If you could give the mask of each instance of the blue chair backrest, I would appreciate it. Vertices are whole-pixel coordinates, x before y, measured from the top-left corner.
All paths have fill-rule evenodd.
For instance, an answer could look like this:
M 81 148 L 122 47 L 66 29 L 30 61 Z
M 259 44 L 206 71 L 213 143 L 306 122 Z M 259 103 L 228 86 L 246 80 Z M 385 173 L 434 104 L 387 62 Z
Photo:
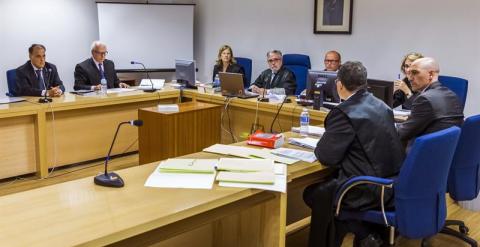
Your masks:
M 308 74 L 308 70 L 311 69 L 311 65 L 309 56 L 308 55 L 298 54 L 284 54 L 283 57 L 283 64 L 295 74 L 297 87 L 296 90 L 295 94 L 297 95 L 301 93 L 306 87 Z
M 462 131 L 455 153 L 450 170 L 448 182 L 448 190 L 450 197 L 457 201 L 474 199 L 478 196 L 480 188 L 480 148 L 480 114 L 467 118 L 462 126 Z
M 10 69 L 12 70 L 7 70 L 6 74 L 7 78 L 7 80 L 8 92 L 5 94 L 8 96 L 15 96 L 13 90 L 15 86 L 16 82 L 16 69 Z
M 439 76 L 439 80 L 441 84 L 447 87 L 452 91 L 456 93 L 462 106 L 462 110 L 464 108 L 467 96 L 468 88 L 468 80 L 461 78 L 449 76 Z
M 446 214 L 446 205 L 445 198 L 448 175 L 458 139 L 460 135 L 460 128 L 455 126 L 447 129 L 422 136 L 416 139 L 403 164 L 399 175 L 394 185 L 395 191 L 395 205 L 397 228 L 402 235 L 411 238 L 422 238 L 434 235 L 440 231 L 444 225 Z
M 237 64 L 241 65 L 244 68 L 246 80 L 247 85 L 244 85 L 244 89 L 245 88 L 249 87 L 251 83 L 252 65 L 252 60 L 248 58 L 240 57 L 235 57 Z

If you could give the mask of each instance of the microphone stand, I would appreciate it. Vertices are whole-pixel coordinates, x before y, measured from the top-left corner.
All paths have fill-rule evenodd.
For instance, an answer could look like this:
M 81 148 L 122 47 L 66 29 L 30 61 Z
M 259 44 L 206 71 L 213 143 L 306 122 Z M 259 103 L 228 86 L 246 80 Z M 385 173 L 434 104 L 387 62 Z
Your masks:
M 117 174 L 113 172 L 109 173 L 107 168 L 113 146 L 117 137 L 120 127 L 125 124 L 129 124 L 137 126 L 141 126 L 142 122 L 138 123 L 139 120 L 133 120 L 135 121 L 122 122 L 118 125 L 111 145 L 104 164 L 104 173 L 102 174 L 97 175 L 94 179 L 94 183 L 97 185 L 108 187 L 114 187 L 118 188 L 124 186 L 124 182 L 122 178 Z
M 41 103 L 48 103 L 52 102 L 52 98 L 49 98 L 48 95 L 48 91 L 46 85 L 45 78 L 43 78 L 43 84 L 45 89 L 45 93 L 44 97 L 40 98 L 39 98 L 38 102 Z
M 143 92 L 147 92 L 152 93 L 157 91 L 154 87 L 154 85 L 148 71 L 143 63 L 131 61 L 131 64 L 140 64 L 143 68 L 145 72 L 147 77 L 149 80 L 151 84 L 151 89 L 143 89 Z

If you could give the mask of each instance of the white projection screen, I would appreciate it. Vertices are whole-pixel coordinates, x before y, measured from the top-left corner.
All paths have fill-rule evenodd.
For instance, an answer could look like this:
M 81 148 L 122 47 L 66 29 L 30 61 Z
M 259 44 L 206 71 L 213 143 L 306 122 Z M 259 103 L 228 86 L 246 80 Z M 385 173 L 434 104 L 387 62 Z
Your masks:
M 132 65 L 129 61 L 136 61 L 144 63 L 147 69 L 171 69 L 175 68 L 175 59 L 184 59 L 193 60 L 194 10 L 194 4 L 132 4 L 110 3 L 97 3 L 99 26 L 99 36 L 100 40 L 106 43 L 108 48 L 108 58 L 113 60 L 117 70 L 131 70 L 142 69 L 137 65 Z

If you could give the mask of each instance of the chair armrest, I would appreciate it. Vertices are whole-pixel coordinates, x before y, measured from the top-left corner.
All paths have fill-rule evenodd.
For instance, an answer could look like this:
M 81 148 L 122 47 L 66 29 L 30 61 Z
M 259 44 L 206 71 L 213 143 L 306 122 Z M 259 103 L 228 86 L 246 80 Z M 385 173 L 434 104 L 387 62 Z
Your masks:
M 381 206 L 382 212 L 384 216 L 384 221 L 388 227 L 388 223 L 386 219 L 384 205 L 384 191 L 385 187 L 389 188 L 393 187 L 394 180 L 392 179 L 375 177 L 371 176 L 356 176 L 346 181 L 337 191 L 335 199 L 336 212 L 335 215 L 338 216 L 340 211 L 342 199 L 346 194 L 349 190 L 356 186 L 360 185 L 369 184 L 374 185 L 381 186 Z

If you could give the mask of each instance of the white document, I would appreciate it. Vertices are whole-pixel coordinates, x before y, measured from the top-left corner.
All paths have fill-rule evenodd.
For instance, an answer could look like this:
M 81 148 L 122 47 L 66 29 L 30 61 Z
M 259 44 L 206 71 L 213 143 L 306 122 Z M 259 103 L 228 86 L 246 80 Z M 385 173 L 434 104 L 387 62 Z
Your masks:
M 160 164 L 158 168 L 160 172 L 169 173 L 215 173 L 215 168 L 218 162 L 218 159 L 169 159 L 164 161 Z
M 160 112 L 179 112 L 179 106 L 176 104 L 160 104 L 158 105 L 157 106 L 157 111 Z
M 286 148 L 279 148 L 277 149 L 271 150 L 271 153 L 277 155 L 301 160 L 307 162 L 311 163 L 315 161 L 316 161 L 316 157 L 314 153 L 309 151 L 305 151 L 296 149 Z
M 325 130 L 325 128 L 316 126 L 313 126 L 309 125 L 308 128 L 308 135 L 311 135 L 320 137 L 324 134 Z M 300 132 L 300 127 L 292 127 L 292 131 L 298 133 Z
M 281 157 L 270 153 L 270 149 L 264 149 L 252 148 L 240 146 L 236 146 L 220 144 L 215 144 L 202 150 L 207 152 L 233 156 L 245 158 L 256 158 L 271 159 L 276 162 L 288 164 L 292 164 L 298 161 L 298 159 L 293 159 L 285 157 Z
M 148 178 L 144 185 L 147 187 L 170 188 L 177 188 L 200 189 L 212 189 L 215 178 L 216 173 L 203 174 L 193 173 L 165 173 L 159 172 L 160 164 Z
M 304 147 L 304 148 L 315 149 L 319 139 L 307 137 L 305 138 L 289 138 L 288 142 L 293 145 Z
M 272 184 L 245 183 L 222 182 L 219 182 L 219 186 L 227 187 L 248 188 L 256 189 L 260 189 L 279 192 L 286 193 L 287 183 L 287 176 L 286 172 L 288 167 L 284 164 L 280 164 L 276 163 L 275 166 L 274 179 L 274 183 Z
M 410 116 L 411 112 L 410 110 L 393 110 L 394 117 L 395 116 Z
M 220 182 L 239 183 L 260 184 L 264 184 L 273 185 L 275 180 L 275 174 L 272 172 L 230 172 L 222 171 L 217 174 L 216 180 Z
M 27 99 L 20 97 L 1 97 L 0 100 L 0 104 L 5 104 L 19 102 L 24 101 Z
M 152 89 L 152 82 L 153 84 L 153 88 L 157 90 L 159 90 L 163 88 L 165 83 L 165 79 L 142 79 L 140 84 L 138 87 L 138 89 L 145 90 Z
M 111 89 L 107 89 L 107 94 L 120 93 L 131 92 L 137 90 L 133 88 L 109 88 Z
M 231 158 L 220 158 L 217 166 L 217 170 L 221 171 L 242 172 L 269 172 L 273 174 L 274 170 L 274 161 L 269 159 L 253 159 Z

